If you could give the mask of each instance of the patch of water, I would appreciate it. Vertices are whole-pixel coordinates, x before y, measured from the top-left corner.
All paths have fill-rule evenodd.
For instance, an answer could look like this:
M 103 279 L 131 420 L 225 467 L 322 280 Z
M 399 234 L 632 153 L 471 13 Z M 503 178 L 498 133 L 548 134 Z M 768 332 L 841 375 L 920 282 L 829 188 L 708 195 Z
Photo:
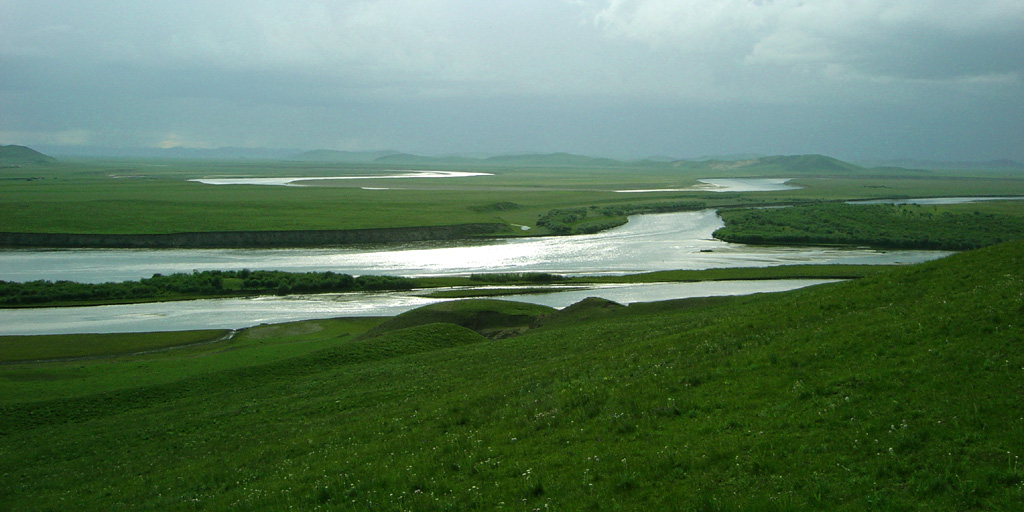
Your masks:
M 454 178 L 461 177 L 492 176 L 492 173 L 451 171 L 409 171 L 396 174 L 353 176 L 304 177 L 240 177 L 218 178 L 201 178 L 187 180 L 210 185 L 258 185 L 281 186 L 302 186 L 303 182 L 331 180 L 398 179 Z
M 36 280 L 65 280 L 92 283 L 144 279 L 156 273 L 166 274 L 208 270 L 278 270 L 295 272 L 326 271 L 356 275 L 379 274 L 410 276 L 465 275 L 473 273 L 540 272 L 567 274 L 635 273 L 660 270 L 753 267 L 811 263 L 823 264 L 840 263 L 871 264 L 913 263 L 942 257 L 949 252 L 925 251 L 892 251 L 858 248 L 748 246 L 715 240 L 711 234 L 725 224 L 714 210 L 633 216 L 626 225 L 591 235 L 495 239 L 468 241 L 423 242 L 398 245 L 302 249 L 173 249 L 159 250 L 125 249 L 25 250 L 0 251 L 0 280 L 20 282 Z
M 696 180 L 701 184 L 685 188 L 637 189 L 615 190 L 615 192 L 622 193 L 678 192 L 762 192 L 771 191 L 794 190 L 802 188 L 788 184 L 789 178 L 782 179 L 768 178 L 736 178 L 726 179 L 702 179 Z
M 219 299 L 123 305 L 59 308 L 0 309 L 0 335 L 24 335 L 170 331 L 204 329 L 237 329 L 261 324 L 340 317 L 392 316 L 424 305 L 450 300 L 421 297 L 412 292 L 304 295 Z M 541 294 L 508 295 L 501 298 L 562 308 L 588 297 L 600 297 L 623 304 L 691 297 L 733 295 L 784 291 L 833 281 L 804 279 L 797 280 L 718 281 L 714 282 L 607 285 L 581 290 L 575 285 L 570 291 Z

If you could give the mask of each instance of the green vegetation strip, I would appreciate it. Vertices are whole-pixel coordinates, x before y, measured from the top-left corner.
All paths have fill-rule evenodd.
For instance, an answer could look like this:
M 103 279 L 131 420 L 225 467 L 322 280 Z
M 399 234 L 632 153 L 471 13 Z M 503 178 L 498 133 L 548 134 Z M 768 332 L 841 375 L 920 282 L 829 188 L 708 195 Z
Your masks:
M 961 195 L 1024 195 L 1024 180 L 1017 174 L 963 176 L 952 172 L 928 172 L 900 169 L 866 169 L 812 154 L 798 157 L 769 157 L 740 162 L 603 162 L 596 159 L 525 166 L 521 159 L 494 160 L 487 169 L 493 176 L 442 179 L 317 181 L 301 187 L 206 185 L 187 180 L 215 176 L 282 177 L 393 174 L 396 169 L 478 170 L 479 162 L 388 163 L 132 160 L 67 159 L 57 163 L 3 169 L 0 226 L 4 233 L 83 234 L 94 238 L 104 234 L 137 235 L 287 231 L 345 231 L 371 229 L 440 227 L 470 224 L 499 224 L 513 227 L 509 236 L 545 234 L 552 232 L 536 222 L 554 210 L 586 209 L 587 217 L 567 225 L 550 216 L 556 230 L 587 231 L 620 222 L 628 215 L 675 204 L 705 203 L 708 207 L 781 204 L 822 200 L 842 200 L 887 197 L 935 197 Z M 740 193 L 687 192 L 615 193 L 625 189 L 681 189 L 696 185 L 699 178 L 785 177 L 803 188 L 783 191 Z M 309 239 L 290 242 L 309 246 Z M 514 226 L 534 228 L 524 232 Z
M 0 306 L 84 305 L 138 302 L 160 300 L 188 300 L 199 298 L 278 294 L 402 290 L 414 288 L 414 281 L 407 278 L 370 275 L 356 277 L 329 272 L 290 273 L 281 271 L 241 270 L 237 271 L 208 271 L 167 275 L 158 274 L 138 281 L 94 284 L 65 281 L 50 282 L 45 280 L 22 283 L 0 281 Z
M 360 339 L 371 323 L 312 322 L 231 342 L 231 350 L 172 351 L 147 358 L 33 366 L 36 381 L 19 366 L 0 366 L 1 508 L 5 510 L 480 510 L 485 509 L 640 510 L 1015 510 L 1024 499 L 1024 329 L 1018 320 L 1024 308 L 1024 243 L 981 249 L 918 266 L 893 268 L 865 279 L 777 294 L 611 307 L 593 301 L 511 339 L 489 340 L 435 312 L 412 324 Z M 474 301 L 467 311 L 451 310 L 452 318 L 470 318 L 498 308 Z
M 22 336 L 0 336 L 0 364 L 41 360 L 91 358 L 146 352 L 185 346 L 216 342 L 230 336 L 231 330 L 202 330 L 198 331 L 115 334 L 86 334 L 33 336 L 29 338 Z
M 207 271 L 166 275 L 159 274 L 137 281 L 95 284 L 66 281 L 34 281 L 23 283 L 0 281 L 0 307 L 37 307 L 118 304 L 242 296 L 411 290 L 415 288 L 468 287 L 498 284 L 511 285 L 532 285 L 528 291 L 521 288 L 459 290 L 439 291 L 423 295 L 442 298 L 507 295 L 513 293 L 539 293 L 563 291 L 567 288 L 545 288 L 540 285 L 556 284 L 686 282 L 690 281 L 815 278 L 855 278 L 873 274 L 884 268 L 870 265 L 798 265 L 781 267 L 718 269 L 691 271 L 666 271 L 631 275 L 570 277 L 546 273 L 511 273 L 475 274 L 468 277 L 443 277 L 411 278 L 370 275 L 356 277 L 330 272 L 293 273 L 278 271 Z
M 989 213 L 911 206 L 832 204 L 797 205 L 789 208 L 730 210 L 719 212 L 727 225 L 715 232 L 714 237 L 731 242 L 753 244 L 786 245 L 798 244 L 815 245 L 861 245 L 886 248 L 919 249 L 966 250 L 1024 238 L 1023 210 L 1016 214 Z

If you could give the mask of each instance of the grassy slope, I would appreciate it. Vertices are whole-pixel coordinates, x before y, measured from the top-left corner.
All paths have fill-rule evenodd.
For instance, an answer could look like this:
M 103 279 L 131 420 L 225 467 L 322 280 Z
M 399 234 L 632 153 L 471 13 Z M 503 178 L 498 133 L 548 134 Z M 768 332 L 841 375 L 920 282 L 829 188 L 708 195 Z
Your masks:
M 0 168 L 9 167 L 14 167 L 26 165 L 51 165 L 57 162 L 54 158 L 43 154 L 27 147 L 15 145 L 0 145 Z
M 41 336 L 33 337 L 30 343 L 26 343 L 24 338 L 19 336 L 0 336 L 0 362 L 10 362 L 68 358 L 90 358 L 175 348 L 189 345 L 213 342 L 229 335 L 229 330 L 203 330 L 199 331 L 117 334 L 88 334 Z
M 150 385 L 146 372 L 135 373 L 136 385 L 93 395 L 65 391 L 60 380 L 83 370 L 81 364 L 32 366 L 33 372 L 46 373 L 52 398 L 12 404 L 18 384 L 8 384 L 0 411 L 0 508 L 12 510 L 207 509 L 410 510 L 511 508 L 737 510 L 909 510 L 964 509 L 1015 510 L 1024 499 L 1024 405 L 1024 329 L 1024 244 L 1016 242 L 849 282 L 766 296 L 642 304 L 555 322 L 518 338 L 490 341 L 450 323 L 421 325 L 360 341 L 341 327 L 293 336 L 291 342 L 263 345 L 301 354 L 260 362 L 260 349 L 240 342 L 250 363 L 233 369 L 208 362 L 235 357 L 231 351 L 193 353 L 189 365 L 207 361 L 211 371 Z M 157 362 L 129 359 L 91 364 L 111 371 Z M 324 349 L 299 351 L 305 342 Z M 169 366 L 180 356 L 164 355 Z

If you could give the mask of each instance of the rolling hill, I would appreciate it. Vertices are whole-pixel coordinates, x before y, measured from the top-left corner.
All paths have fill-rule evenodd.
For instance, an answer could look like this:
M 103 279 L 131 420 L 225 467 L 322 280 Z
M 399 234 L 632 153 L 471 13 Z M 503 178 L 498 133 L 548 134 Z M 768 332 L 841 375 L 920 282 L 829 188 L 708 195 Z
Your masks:
M 15 167 L 35 165 L 44 165 L 56 163 L 56 159 L 24 146 L 14 145 L 0 145 L 0 167 Z

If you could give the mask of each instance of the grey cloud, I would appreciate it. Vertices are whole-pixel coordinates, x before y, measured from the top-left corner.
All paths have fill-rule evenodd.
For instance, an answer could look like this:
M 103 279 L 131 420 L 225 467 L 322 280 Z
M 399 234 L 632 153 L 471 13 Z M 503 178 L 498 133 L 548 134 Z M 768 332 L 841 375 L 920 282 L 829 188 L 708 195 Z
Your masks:
M 525 0 L 511 4 L 464 0 L 240 1 L 73 2 L 69 0 L 9 0 L 0 4 L 0 137 L 5 144 L 60 140 L 94 144 L 254 145 L 346 149 L 394 149 L 424 152 L 534 150 L 686 155 L 719 152 L 819 152 L 924 156 L 935 148 L 953 148 L 980 156 L 1023 158 L 1018 114 L 1024 107 L 1021 79 L 1024 5 L 1014 1 L 907 1 L 823 2 L 723 0 Z M 991 126 L 1004 130 L 979 139 Z
M 1022 71 L 1024 4 L 1002 0 L 960 1 L 916 1 L 879 0 L 860 2 L 804 2 L 796 0 L 753 2 L 746 0 L 612 0 L 594 15 L 595 24 L 615 36 L 644 42 L 656 48 L 670 48 L 684 54 L 707 54 L 716 59 L 741 59 L 746 63 L 788 66 L 815 66 L 842 65 L 868 75 L 915 78 L 950 78 Z

